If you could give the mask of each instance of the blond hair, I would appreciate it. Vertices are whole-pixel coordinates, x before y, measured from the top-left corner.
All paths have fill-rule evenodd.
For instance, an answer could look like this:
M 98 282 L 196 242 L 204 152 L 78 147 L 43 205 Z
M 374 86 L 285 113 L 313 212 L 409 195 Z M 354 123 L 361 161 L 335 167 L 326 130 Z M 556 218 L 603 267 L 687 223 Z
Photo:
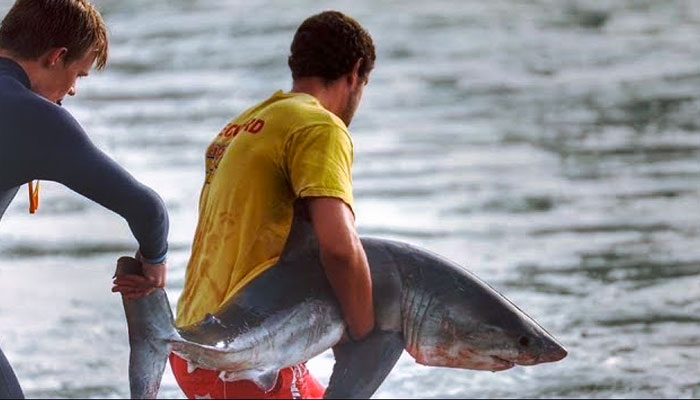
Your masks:
M 98 10 L 87 0 L 17 0 L 2 21 L 0 28 L 0 48 L 4 49 L 21 58 L 28 59 L 36 59 L 51 49 L 65 47 L 67 51 L 64 62 L 69 63 L 82 57 L 89 51 L 96 51 L 96 69 L 102 69 L 106 65 L 108 53 L 108 43 L 106 26 Z

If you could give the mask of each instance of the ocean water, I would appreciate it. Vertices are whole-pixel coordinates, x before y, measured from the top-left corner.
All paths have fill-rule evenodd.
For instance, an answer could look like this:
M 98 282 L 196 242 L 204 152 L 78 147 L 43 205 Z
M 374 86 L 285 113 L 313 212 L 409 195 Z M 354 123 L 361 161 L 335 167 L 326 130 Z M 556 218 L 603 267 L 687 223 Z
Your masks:
M 179 295 L 195 225 L 205 147 L 222 126 L 248 106 L 292 84 L 285 61 L 294 30 L 306 16 L 332 7 L 355 17 L 371 32 L 377 48 L 377 64 L 351 129 L 355 143 L 354 181 L 359 232 L 408 241 L 448 256 L 489 282 L 556 336 L 571 353 L 561 362 L 494 373 L 420 366 L 405 354 L 376 394 L 375 398 L 546 397 L 700 397 L 700 41 L 700 3 L 692 1 L 439 0 L 269 1 L 197 0 L 95 0 L 109 26 L 111 50 L 108 68 L 80 81 L 77 96 L 64 102 L 101 148 L 163 196 L 171 215 L 169 294 L 173 306 Z M 109 291 L 115 260 L 137 248 L 124 221 L 57 184 L 43 182 L 39 214 L 30 216 L 24 187 L 0 224 L 0 341 L 29 397 L 128 397 L 126 328 L 120 298 Z M 326 383 L 334 361 L 330 352 L 308 362 L 313 373 Z M 166 370 L 161 397 L 182 397 L 170 371 Z M 5 15 L 12 1 L 0 0 L 0 14 Z

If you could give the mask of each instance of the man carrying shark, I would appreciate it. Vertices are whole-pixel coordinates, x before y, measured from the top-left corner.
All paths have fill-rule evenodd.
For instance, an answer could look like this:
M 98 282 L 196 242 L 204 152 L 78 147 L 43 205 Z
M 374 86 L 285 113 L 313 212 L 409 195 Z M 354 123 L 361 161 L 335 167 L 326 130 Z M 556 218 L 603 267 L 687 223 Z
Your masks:
M 185 287 L 178 304 L 176 325 L 185 326 L 200 321 L 206 314 L 215 312 L 243 287 L 277 262 L 291 228 L 294 199 L 304 199 L 319 245 L 323 269 L 337 299 L 348 328 L 349 340 L 360 340 L 374 329 L 372 285 L 367 259 L 354 225 L 351 167 L 353 158 L 353 145 L 347 128 L 358 106 L 375 60 L 375 49 L 370 35 L 353 19 L 338 12 L 328 11 L 310 17 L 301 24 L 294 37 L 288 62 L 293 79 L 291 92 L 278 91 L 267 99 L 245 111 L 223 128 L 206 152 L 206 176 L 200 199 L 200 215 L 186 275 Z M 188 362 L 173 352 L 169 360 L 179 385 L 188 397 L 321 398 L 325 391 L 302 364 L 280 370 L 275 389 L 267 393 L 249 380 L 226 382 L 225 372 L 188 368 Z
M 532 365 L 560 360 L 568 353 L 549 333 L 493 288 L 462 267 L 434 253 L 406 243 L 378 238 L 358 237 L 353 224 L 351 183 L 352 145 L 347 129 L 376 59 L 371 38 L 354 20 L 331 10 L 308 18 L 298 29 L 291 46 L 289 63 L 294 81 L 290 93 L 279 92 L 247 110 L 223 128 L 206 151 L 206 179 L 201 193 L 199 221 L 175 323 L 165 291 L 159 289 L 144 298 L 123 301 L 130 342 L 129 383 L 132 398 L 156 398 L 168 357 L 178 385 L 189 398 L 370 398 L 389 374 L 404 350 L 420 365 L 503 372 L 517 365 Z M 310 376 L 303 363 L 331 348 L 336 361 L 326 389 Z M 142 273 L 135 259 L 123 256 L 117 263 L 116 284 Z

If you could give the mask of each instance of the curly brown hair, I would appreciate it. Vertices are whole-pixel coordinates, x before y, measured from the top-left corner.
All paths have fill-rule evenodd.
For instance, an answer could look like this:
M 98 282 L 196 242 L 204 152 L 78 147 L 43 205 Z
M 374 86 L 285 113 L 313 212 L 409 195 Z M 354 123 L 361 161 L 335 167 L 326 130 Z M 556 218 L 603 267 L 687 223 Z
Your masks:
M 374 45 L 371 36 L 356 20 L 337 11 L 326 11 L 308 18 L 298 28 L 291 45 L 291 54 L 288 59 L 288 64 L 292 72 L 293 79 L 308 77 L 319 77 L 328 82 L 336 80 L 341 76 L 351 71 L 358 59 L 362 59 L 359 72 L 359 76 L 366 77 L 373 68 L 376 57 Z
M 65 47 L 67 51 L 64 62 L 69 63 L 83 57 L 87 51 L 94 49 L 96 53 L 96 68 L 101 69 L 106 65 L 108 50 L 107 32 L 103 19 L 95 7 L 87 0 L 17 0 L 2 21 L 0 28 L 0 48 L 7 50 L 22 58 L 34 60 L 53 48 Z

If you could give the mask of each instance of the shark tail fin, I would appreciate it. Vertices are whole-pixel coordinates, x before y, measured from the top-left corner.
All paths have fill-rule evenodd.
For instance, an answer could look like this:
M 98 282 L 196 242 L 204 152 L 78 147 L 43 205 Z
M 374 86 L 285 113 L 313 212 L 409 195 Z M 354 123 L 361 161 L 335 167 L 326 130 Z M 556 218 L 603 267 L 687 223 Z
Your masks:
M 145 297 L 129 300 L 122 298 L 127 322 L 130 347 L 129 374 L 130 389 L 132 398 L 142 398 L 155 399 L 158 393 L 162 377 L 170 351 L 169 340 L 173 340 L 179 337 L 174 327 L 174 322 L 167 295 L 163 289 L 158 289 Z M 121 257 L 118 261 L 115 276 L 128 275 L 142 275 L 141 264 L 132 257 Z
M 335 346 L 333 350 L 336 361 L 324 398 L 370 398 L 381 384 L 397 362 L 404 348 L 402 333 L 376 330 L 366 338 L 360 341 L 340 344 Z

